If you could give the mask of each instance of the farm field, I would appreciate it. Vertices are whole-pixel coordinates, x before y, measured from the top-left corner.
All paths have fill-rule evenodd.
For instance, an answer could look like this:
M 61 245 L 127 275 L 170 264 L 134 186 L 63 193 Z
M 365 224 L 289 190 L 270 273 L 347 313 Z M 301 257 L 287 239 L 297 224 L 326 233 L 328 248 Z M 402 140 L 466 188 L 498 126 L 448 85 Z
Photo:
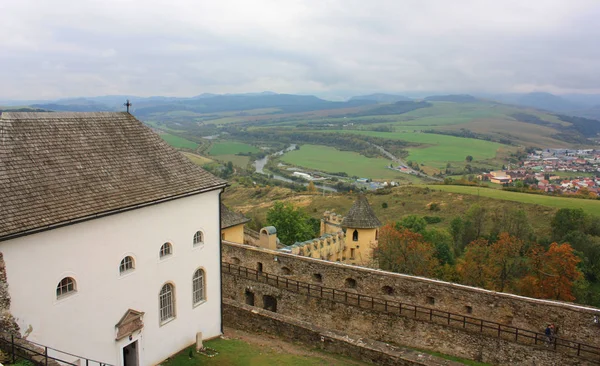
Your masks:
M 435 185 L 427 185 L 430 189 L 448 192 L 486 197 L 495 199 L 512 201 L 529 204 L 534 204 L 557 208 L 580 208 L 589 213 L 595 215 L 600 216 L 600 201 L 574 198 L 558 197 L 524 193 L 505 191 L 497 189 L 475 187 L 469 186 Z
M 239 142 L 215 142 L 212 146 L 209 152 L 210 155 L 218 156 L 221 155 L 234 155 L 240 153 L 252 153 L 260 151 L 255 147 L 251 145 Z
M 214 160 L 195 154 L 186 152 L 182 152 L 183 154 L 195 164 L 201 166 L 211 163 Z
M 248 156 L 230 154 L 227 154 L 223 155 L 219 155 L 214 157 L 215 159 L 220 161 L 224 163 L 231 161 L 233 165 L 234 165 L 241 168 L 245 168 L 248 164 L 250 160 L 250 157 Z
M 351 130 L 335 130 L 330 132 L 347 133 L 378 137 L 388 139 L 399 140 L 418 143 L 424 145 L 423 147 L 411 148 L 407 148 L 409 155 L 406 160 L 412 160 L 430 166 L 437 168 L 444 166 L 448 162 L 457 162 L 464 163 L 466 156 L 469 155 L 473 156 L 474 161 L 491 159 L 495 158 L 500 149 L 512 149 L 509 146 L 494 142 L 482 140 L 465 138 L 436 134 L 413 132 L 383 132 Z
M 289 152 L 283 155 L 281 159 L 286 163 L 307 168 L 319 170 L 332 173 L 339 172 L 345 172 L 350 176 L 355 176 L 369 178 L 392 178 L 404 176 L 404 174 L 385 168 L 390 165 L 391 161 L 383 158 L 368 158 L 357 153 L 346 151 L 341 151 L 334 148 L 318 145 L 302 145 L 300 149 Z
M 166 133 L 162 133 L 161 132 L 160 137 L 164 140 L 170 145 L 176 148 L 182 149 L 196 149 L 199 145 L 196 143 L 192 141 L 185 139 L 181 137 Z

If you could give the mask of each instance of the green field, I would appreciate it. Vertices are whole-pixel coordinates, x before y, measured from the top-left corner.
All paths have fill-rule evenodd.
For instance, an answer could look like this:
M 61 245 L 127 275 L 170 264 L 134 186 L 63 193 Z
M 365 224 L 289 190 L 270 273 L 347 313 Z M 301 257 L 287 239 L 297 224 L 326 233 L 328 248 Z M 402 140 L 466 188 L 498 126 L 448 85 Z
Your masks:
M 571 198 L 513 192 L 496 189 L 467 186 L 437 185 L 427 185 L 431 189 L 462 194 L 477 195 L 490 198 L 530 204 L 536 204 L 550 207 L 561 208 L 580 208 L 591 214 L 600 216 L 600 201 L 594 200 Z
M 259 149 L 251 145 L 243 143 L 237 142 L 218 142 L 213 144 L 208 154 L 217 156 L 222 155 L 234 155 L 240 153 L 252 153 L 259 152 Z
M 302 145 L 300 149 L 289 152 L 283 155 L 281 159 L 285 162 L 294 165 L 303 167 L 332 173 L 337 172 L 345 172 L 350 176 L 355 176 L 369 178 L 393 178 L 405 175 L 404 174 L 385 168 L 390 165 L 391 161 L 383 158 L 368 158 L 357 153 L 346 151 L 341 151 L 334 148 L 318 145 Z
M 192 149 L 196 149 L 198 146 L 198 144 L 192 141 L 185 139 L 181 137 L 166 133 L 162 133 L 161 132 L 160 137 L 164 140 L 170 145 L 176 148 Z
M 210 163 L 214 161 L 213 160 L 196 154 L 185 152 L 182 153 L 195 164 L 198 165 L 202 166 Z
M 225 155 L 221 155 L 215 156 L 215 159 L 225 163 L 231 161 L 233 165 L 234 165 L 241 168 L 245 168 L 248 164 L 250 160 L 250 156 L 236 155 L 229 154 Z
M 473 156 L 474 161 L 492 159 L 496 156 L 498 149 L 508 147 L 505 145 L 489 141 L 436 134 L 423 133 L 417 132 L 383 132 L 351 130 L 337 130 L 334 132 L 356 134 L 417 143 L 425 145 L 423 147 L 413 148 L 408 148 L 409 154 L 407 160 L 411 160 L 428 165 L 432 165 L 436 167 L 443 166 L 448 162 L 464 162 L 467 155 Z

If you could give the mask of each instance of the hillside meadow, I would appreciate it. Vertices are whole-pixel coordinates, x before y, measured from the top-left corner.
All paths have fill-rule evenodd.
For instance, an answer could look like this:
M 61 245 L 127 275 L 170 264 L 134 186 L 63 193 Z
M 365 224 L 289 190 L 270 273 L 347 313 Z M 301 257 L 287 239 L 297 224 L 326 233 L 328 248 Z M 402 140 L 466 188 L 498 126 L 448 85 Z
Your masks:
M 381 192 L 380 194 L 368 193 L 367 198 L 376 214 L 383 223 L 400 221 L 404 216 L 412 214 L 422 216 L 439 216 L 442 221 L 429 227 L 447 228 L 454 217 L 461 216 L 474 204 L 479 204 L 487 209 L 487 228 L 491 227 L 494 220 L 494 215 L 503 213 L 508 210 L 523 209 L 526 213 L 529 221 L 538 237 L 549 237 L 551 219 L 559 208 L 552 205 L 551 200 L 542 201 L 538 204 L 521 202 L 465 193 L 442 191 L 437 188 L 453 186 L 416 186 L 408 185 Z M 224 203 L 235 210 L 240 211 L 264 225 L 267 211 L 277 200 L 291 202 L 295 205 L 302 208 L 313 217 L 320 218 L 324 211 L 331 210 L 343 215 L 347 213 L 356 198 L 356 194 L 321 194 L 296 193 L 285 188 L 275 187 L 246 188 L 235 186 L 229 188 L 223 196 Z M 586 211 L 595 214 L 599 212 L 585 205 Z M 430 210 L 431 203 L 436 203 L 440 210 Z M 566 199 L 570 201 L 580 201 L 577 199 Z
M 222 141 L 218 142 L 212 144 L 208 154 L 216 156 L 223 155 L 233 155 L 241 153 L 254 153 L 260 151 L 255 147 L 245 143 L 230 141 Z
M 199 145 L 195 142 L 186 139 L 178 136 L 167 133 L 161 133 L 159 136 L 164 140 L 170 145 L 176 148 L 181 149 L 192 149 L 192 150 L 196 149 Z

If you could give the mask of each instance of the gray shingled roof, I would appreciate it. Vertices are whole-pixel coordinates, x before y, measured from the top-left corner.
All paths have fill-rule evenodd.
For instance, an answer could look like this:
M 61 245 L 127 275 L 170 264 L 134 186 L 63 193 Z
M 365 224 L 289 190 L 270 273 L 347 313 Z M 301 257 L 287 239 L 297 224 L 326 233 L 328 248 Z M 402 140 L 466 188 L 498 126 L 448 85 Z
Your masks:
M 223 187 L 227 183 L 190 162 L 187 158 L 168 145 L 156 134 L 128 113 L 2 113 L 0 119 L 0 240 L 43 229 L 160 201 Z
M 366 198 L 363 194 L 360 194 L 347 214 L 340 225 L 344 228 L 377 228 L 382 225 L 369 204 Z
M 239 213 L 235 212 L 231 210 L 222 203 L 221 204 L 221 228 L 223 229 L 231 227 L 251 221 L 243 215 Z

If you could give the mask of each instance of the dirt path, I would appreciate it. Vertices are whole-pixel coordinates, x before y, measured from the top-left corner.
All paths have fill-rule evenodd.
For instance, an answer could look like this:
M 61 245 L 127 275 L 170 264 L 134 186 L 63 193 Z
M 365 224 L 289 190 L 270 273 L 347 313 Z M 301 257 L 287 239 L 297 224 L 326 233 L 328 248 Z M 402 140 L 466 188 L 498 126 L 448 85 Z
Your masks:
M 322 359 L 329 365 L 354 365 L 359 366 L 372 365 L 370 364 L 346 358 L 342 360 L 337 356 L 322 352 L 310 349 L 305 346 L 295 343 L 291 343 L 274 336 L 266 334 L 259 334 L 251 333 L 231 328 L 225 327 L 224 332 L 224 337 L 232 339 L 239 339 L 249 344 L 261 347 L 268 348 L 274 352 L 286 354 L 290 354 L 300 356 L 314 357 Z

